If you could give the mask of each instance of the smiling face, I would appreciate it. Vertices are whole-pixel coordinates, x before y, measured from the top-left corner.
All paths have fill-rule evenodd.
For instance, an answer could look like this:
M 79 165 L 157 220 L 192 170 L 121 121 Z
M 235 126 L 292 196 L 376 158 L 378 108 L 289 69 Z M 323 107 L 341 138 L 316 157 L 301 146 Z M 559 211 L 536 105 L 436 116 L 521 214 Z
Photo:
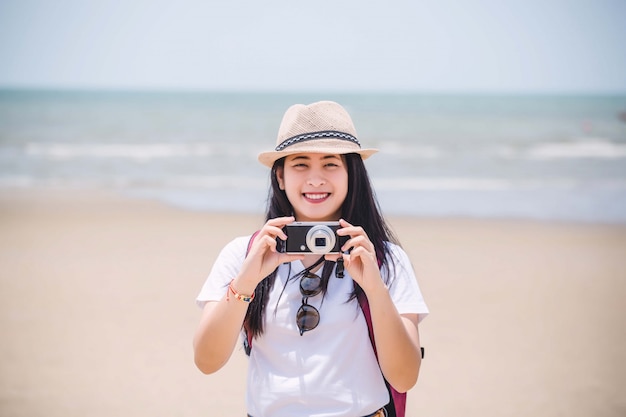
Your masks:
M 346 197 L 348 190 L 348 175 L 345 163 L 341 155 L 308 153 L 287 156 L 283 167 L 276 171 L 277 178 L 280 189 L 284 190 L 294 210 L 294 214 L 297 221 L 337 221 L 341 216 L 341 207 Z

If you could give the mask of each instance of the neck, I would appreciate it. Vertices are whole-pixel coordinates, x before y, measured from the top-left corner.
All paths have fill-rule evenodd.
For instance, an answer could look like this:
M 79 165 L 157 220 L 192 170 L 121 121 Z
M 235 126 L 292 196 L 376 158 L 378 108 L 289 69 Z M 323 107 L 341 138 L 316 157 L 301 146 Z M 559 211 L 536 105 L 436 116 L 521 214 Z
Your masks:
M 311 268 L 310 271 L 312 272 L 316 272 L 323 264 L 323 256 L 315 254 L 311 255 L 306 255 L 304 259 L 302 261 L 303 266 L 307 269 Z

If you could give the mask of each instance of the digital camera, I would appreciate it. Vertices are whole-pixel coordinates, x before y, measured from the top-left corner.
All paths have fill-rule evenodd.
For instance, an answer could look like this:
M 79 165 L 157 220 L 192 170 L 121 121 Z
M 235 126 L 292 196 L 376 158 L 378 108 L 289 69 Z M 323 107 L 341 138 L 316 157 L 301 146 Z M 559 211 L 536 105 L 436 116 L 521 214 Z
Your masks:
M 287 236 L 287 240 L 283 242 L 282 252 L 293 254 L 311 253 L 316 254 L 332 254 L 341 253 L 341 248 L 349 238 L 348 236 L 339 236 L 335 233 L 340 227 L 339 222 L 293 222 L 285 226 L 284 231 Z

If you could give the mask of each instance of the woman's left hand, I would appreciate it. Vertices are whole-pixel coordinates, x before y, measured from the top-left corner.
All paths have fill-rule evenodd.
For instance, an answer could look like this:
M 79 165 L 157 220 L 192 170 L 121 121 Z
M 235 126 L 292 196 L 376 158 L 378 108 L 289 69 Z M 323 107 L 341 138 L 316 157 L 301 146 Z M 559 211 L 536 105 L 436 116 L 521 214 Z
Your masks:
M 341 218 L 340 223 L 341 228 L 337 230 L 337 235 L 342 236 L 349 236 L 350 238 L 341 249 L 343 253 L 344 264 L 350 275 L 361 287 L 367 294 L 369 289 L 380 285 L 382 281 L 375 249 L 373 244 L 362 227 L 352 225 Z M 349 253 L 345 252 L 351 249 Z

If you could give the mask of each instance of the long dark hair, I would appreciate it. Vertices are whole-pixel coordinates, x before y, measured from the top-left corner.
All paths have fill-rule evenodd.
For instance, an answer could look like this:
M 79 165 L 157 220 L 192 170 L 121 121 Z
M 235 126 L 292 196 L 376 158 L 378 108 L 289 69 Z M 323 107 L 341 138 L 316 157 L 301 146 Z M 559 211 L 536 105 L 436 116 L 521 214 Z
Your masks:
M 366 169 L 361 156 L 355 153 L 351 153 L 343 155 L 348 175 L 348 192 L 341 209 L 342 218 L 351 224 L 363 227 L 375 247 L 377 257 L 380 267 L 386 266 L 389 272 L 392 267 L 393 260 L 388 255 L 388 248 L 385 242 L 399 243 L 383 217 Z M 264 315 L 268 303 L 269 295 L 275 280 L 277 269 L 259 283 L 255 291 L 255 297 L 248 308 L 244 321 L 244 329 L 254 337 L 262 335 L 264 327 Z M 285 157 L 274 162 L 270 176 L 271 183 L 268 199 L 268 208 L 265 221 L 275 218 L 293 215 L 293 208 L 286 195 L 285 191 L 280 189 L 277 177 L 277 170 L 284 168 Z M 326 261 L 322 274 L 325 289 L 334 262 Z M 362 290 L 357 284 L 349 300 L 355 299 Z M 382 279 L 388 284 L 391 274 L 385 274 Z

